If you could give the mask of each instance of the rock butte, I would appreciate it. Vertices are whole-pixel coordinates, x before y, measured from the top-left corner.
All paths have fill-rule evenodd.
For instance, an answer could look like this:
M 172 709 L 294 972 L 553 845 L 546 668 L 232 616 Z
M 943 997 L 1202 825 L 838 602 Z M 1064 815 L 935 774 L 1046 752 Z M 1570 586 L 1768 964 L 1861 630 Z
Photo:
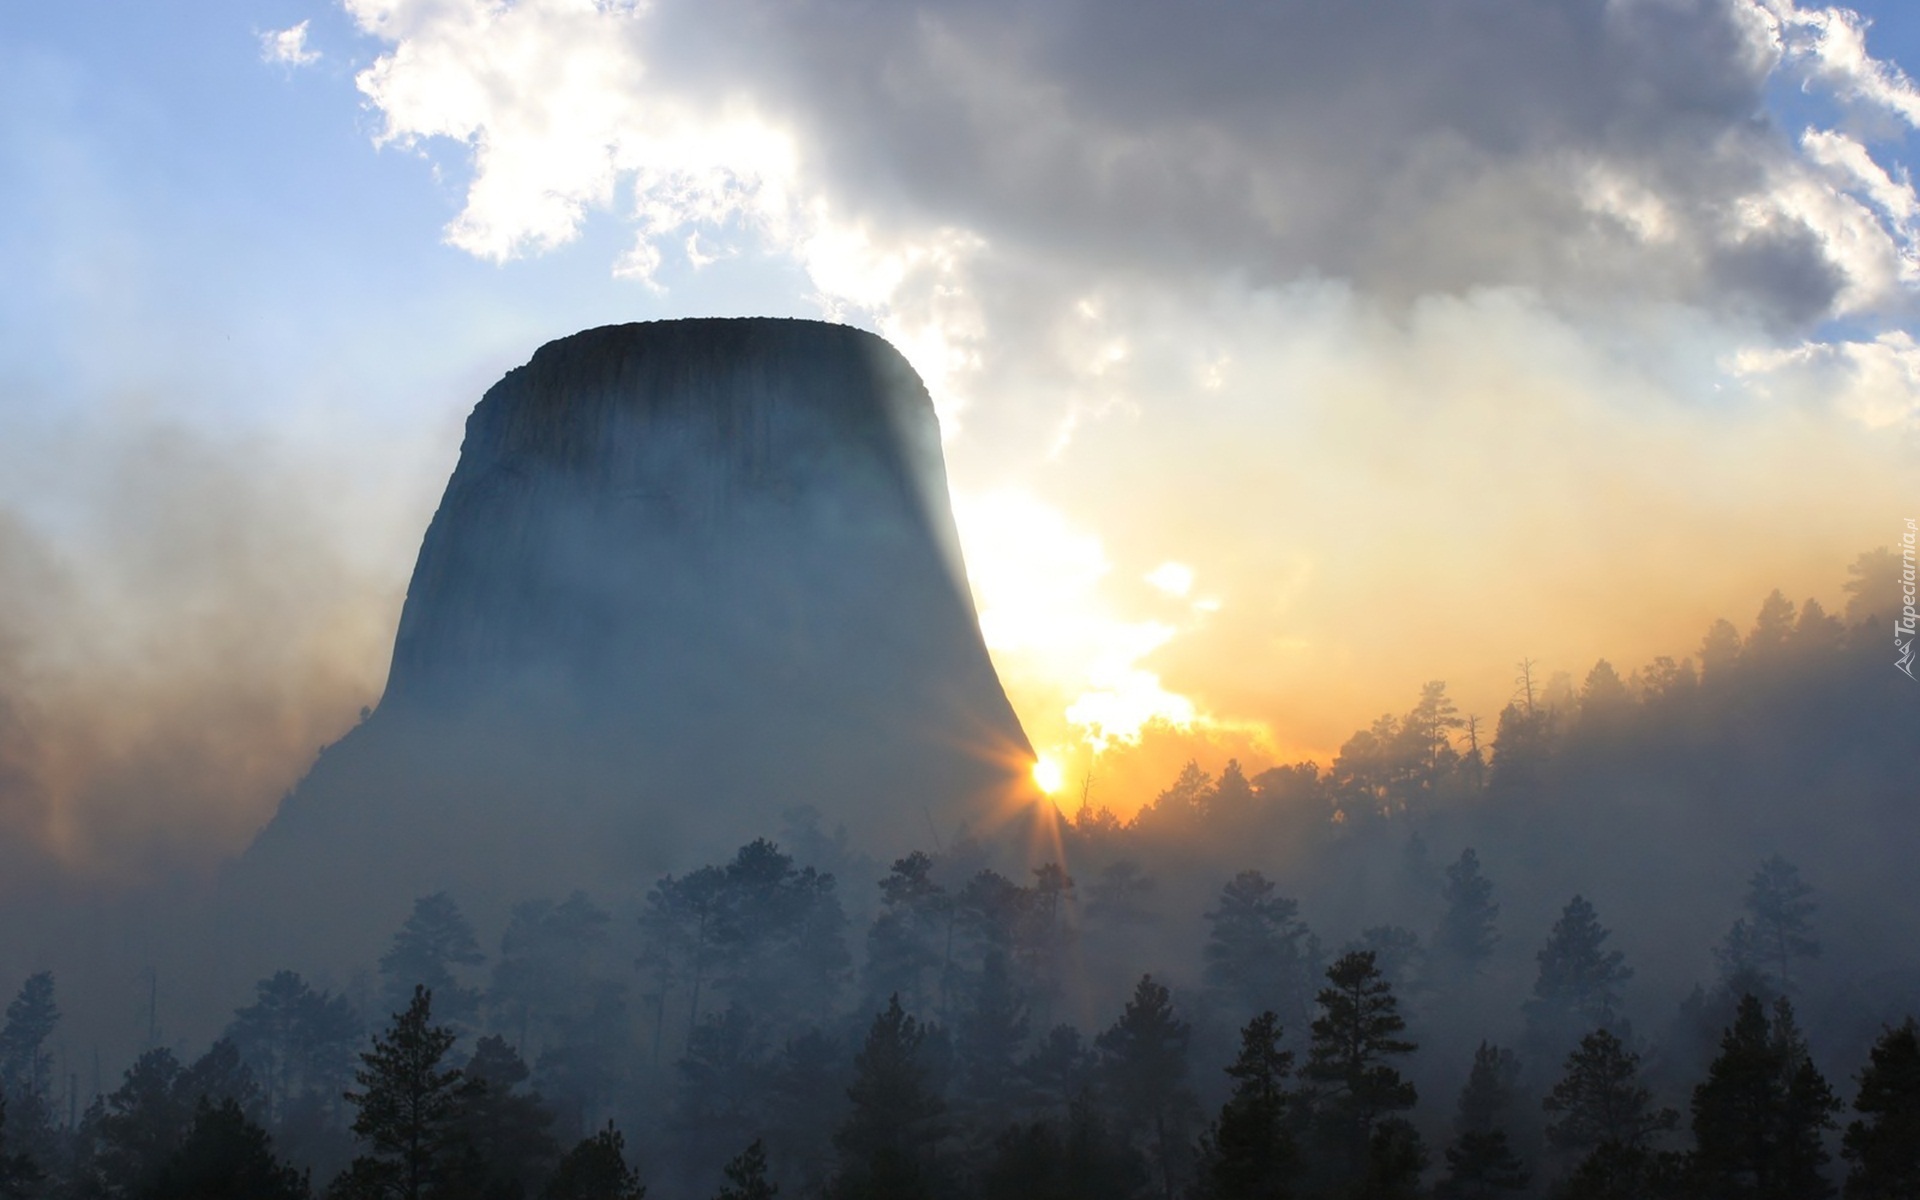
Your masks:
M 841 325 L 778 319 L 698 319 L 603 327 L 551 342 L 489 390 L 469 418 L 458 464 L 425 537 L 403 609 L 386 692 L 376 712 L 323 754 L 227 879 L 228 910 L 286 962 L 336 949 L 362 956 L 397 924 L 413 897 L 445 888 L 478 916 L 525 898 L 643 889 L 661 874 L 716 860 L 753 836 L 808 838 L 808 819 L 884 860 L 971 832 L 1044 833 L 1052 811 L 1029 785 L 1031 751 L 988 658 L 964 580 L 932 405 L 917 375 L 884 339 Z

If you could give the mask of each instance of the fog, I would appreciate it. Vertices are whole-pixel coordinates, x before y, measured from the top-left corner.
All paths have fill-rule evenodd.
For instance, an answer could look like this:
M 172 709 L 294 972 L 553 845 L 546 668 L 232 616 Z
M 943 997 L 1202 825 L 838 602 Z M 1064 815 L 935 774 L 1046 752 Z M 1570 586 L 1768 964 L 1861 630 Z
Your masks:
M 328 907 L 357 928 L 333 946 L 295 938 L 257 977 L 296 970 L 339 1011 L 293 1076 L 277 1077 L 244 1016 L 254 994 L 241 978 L 208 989 L 199 974 L 242 943 L 177 937 L 208 916 L 201 904 L 148 891 L 139 921 L 110 906 L 46 922 L 80 942 L 12 960 L 12 978 L 52 967 L 63 1012 L 42 1153 L 72 1135 L 112 1142 L 111 1127 L 75 1117 L 154 1036 L 189 1063 L 223 1030 L 238 1039 L 258 1081 L 247 1109 L 320 1184 L 357 1153 L 344 1106 L 317 1106 L 419 981 L 434 988 L 434 1013 L 458 1035 L 450 1063 L 496 1032 L 525 1059 L 559 1147 L 612 1119 L 653 1195 L 705 1197 L 721 1185 L 721 1166 L 759 1138 L 785 1194 L 832 1193 L 863 1169 L 846 1131 L 862 1121 L 856 1055 L 892 996 L 919 1022 L 919 1081 L 946 1115 L 913 1134 L 939 1187 L 980 1195 L 1008 1170 L 1008 1122 L 1072 1122 L 1065 1101 L 1083 1093 L 1120 1163 L 1144 1174 L 1109 1194 L 1161 1195 L 1154 1171 L 1181 1182 L 1209 1169 L 1194 1140 L 1222 1102 L 1239 1027 L 1263 1005 L 1281 1016 L 1281 1042 L 1308 1063 L 1322 977 L 1349 949 L 1370 949 L 1419 1049 L 1390 1058 L 1419 1096 L 1406 1115 L 1427 1147 L 1429 1184 L 1445 1176 L 1455 1097 L 1483 1038 L 1518 1054 L 1503 1126 L 1543 1196 L 1581 1157 L 1543 1142 L 1554 1116 L 1538 1107 L 1581 1035 L 1601 1026 L 1622 1039 L 1654 1101 L 1686 1111 L 1744 991 L 1790 998 L 1814 1063 L 1845 1101 L 1876 1037 L 1920 1005 L 1919 911 L 1902 899 L 1916 837 L 1908 773 L 1920 736 L 1904 676 L 1887 668 L 1901 563 L 1884 550 L 1858 557 L 1833 614 L 1774 595 L 1661 662 L 1597 666 L 1574 681 L 1521 676 L 1513 700 L 1472 747 L 1442 686 L 1405 698 L 1400 715 L 1348 737 L 1332 761 L 1256 773 L 1187 766 L 1131 821 L 1087 804 L 1049 845 L 990 833 L 882 845 L 800 810 L 768 824 L 762 842 L 673 862 L 542 861 L 382 907 L 359 901 L 393 847 L 340 848 L 302 867 L 322 889 L 286 901 L 307 924 Z M 1124 1086 L 1122 1042 L 1093 1038 L 1116 1023 L 1144 973 L 1171 988 L 1172 1019 L 1185 1023 L 1175 1143 L 1150 1135 Z M 1542 952 L 1580 898 L 1621 958 L 1582 1000 L 1549 990 Z M 1734 924 L 1775 920 L 1760 878 L 1789 884 L 1801 939 L 1785 958 L 1756 957 Z M 416 831 L 410 855 L 457 857 L 477 827 L 429 804 Z M 1308 1115 L 1327 1101 L 1300 1091 L 1302 1171 L 1337 1171 L 1337 1153 Z M 1490 890 L 1479 900 L 1483 939 L 1463 950 L 1457 931 L 1465 851 Z M 504 742 L 472 745 L 463 801 L 485 813 Z M 550 759 L 555 793 L 582 791 L 577 755 Z M 1696 1135 L 1685 1121 L 1648 1141 L 1649 1152 L 1688 1151 Z M 249 918 L 290 920 L 255 881 Z M 1056 1025 L 1078 1029 L 1085 1060 L 1068 1052 Z M 543 1179 L 553 1160 L 536 1155 L 516 1168 Z

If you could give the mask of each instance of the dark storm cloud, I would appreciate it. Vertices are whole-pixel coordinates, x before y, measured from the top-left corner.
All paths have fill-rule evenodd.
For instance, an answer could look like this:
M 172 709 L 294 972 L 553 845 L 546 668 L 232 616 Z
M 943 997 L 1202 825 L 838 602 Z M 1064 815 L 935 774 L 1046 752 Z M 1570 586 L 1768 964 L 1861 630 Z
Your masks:
M 647 16 L 654 88 L 715 98 L 746 92 L 801 126 L 811 163 L 832 189 L 887 223 L 961 225 L 1003 250 L 1167 275 L 1235 273 L 1258 285 L 1309 274 L 1342 277 L 1390 298 L 1500 284 L 1654 296 L 1739 308 L 1785 324 L 1822 316 L 1838 301 L 1849 269 L 1821 215 L 1778 203 L 1770 193 L 1803 170 L 1792 143 L 1765 115 L 1766 88 L 1782 57 L 1770 22 L 1751 4 L 1690 0 L 1321 4 L 1298 3 L 885 5 L 816 0 L 797 4 L 664 5 Z

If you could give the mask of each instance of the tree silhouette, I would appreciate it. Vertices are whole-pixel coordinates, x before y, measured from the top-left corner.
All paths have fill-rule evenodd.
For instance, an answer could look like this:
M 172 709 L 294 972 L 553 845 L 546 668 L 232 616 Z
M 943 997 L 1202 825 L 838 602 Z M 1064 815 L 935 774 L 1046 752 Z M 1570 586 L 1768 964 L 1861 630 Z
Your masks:
M 951 923 L 951 901 L 945 889 L 932 879 L 933 859 L 919 850 L 893 862 L 889 875 L 878 883 L 884 906 L 867 933 L 866 994 L 875 1000 L 898 992 L 909 1012 L 926 1012 L 941 984 L 948 959 Z
M 418 987 L 438 996 L 443 1019 L 456 1024 L 466 1024 L 477 1016 L 480 999 L 478 990 L 462 983 L 455 970 L 485 963 L 471 926 L 449 894 L 440 892 L 416 899 L 413 909 L 378 962 L 388 1004 L 396 1010 L 406 1008 Z
M 927 1035 L 920 1023 L 904 1012 L 896 995 L 875 1019 L 855 1063 L 855 1076 L 848 1090 L 852 1111 L 833 1139 L 841 1159 L 841 1171 L 833 1193 L 845 1200 L 909 1200 L 934 1194 L 932 1150 L 944 1132 L 939 1122 L 946 1106 L 932 1087 L 922 1048 Z
M 750 1014 L 736 1004 L 722 1013 L 708 1016 L 690 1038 L 685 1052 L 675 1065 L 678 1079 L 670 1125 L 682 1142 L 683 1156 L 697 1170 L 709 1171 L 727 1152 L 761 1128 L 768 1071 L 759 1030 Z
M 348 1196 L 397 1196 L 407 1200 L 433 1195 L 446 1171 L 458 1113 L 458 1093 L 463 1073 L 444 1066 L 445 1057 L 458 1038 L 450 1029 L 432 1023 L 431 991 L 416 985 L 410 1004 L 361 1057 L 362 1068 L 354 1074 L 360 1090 L 345 1095 L 357 1112 L 351 1130 L 370 1146 L 371 1153 L 354 1160 L 343 1182 Z
M 1538 1049 L 1557 1052 L 1581 1029 L 1609 1026 L 1617 1022 L 1623 984 L 1633 976 L 1621 952 L 1604 949 L 1610 933 L 1599 922 L 1593 906 L 1578 894 L 1569 901 L 1537 956 L 1538 971 L 1531 999 L 1525 1004 L 1530 1038 Z
M 1798 869 L 1776 853 L 1763 862 L 1750 881 L 1745 906 L 1751 919 L 1751 952 L 1757 962 L 1763 965 L 1781 994 L 1790 994 L 1794 989 L 1793 967 L 1796 960 L 1818 958 L 1822 947 L 1812 932 L 1811 918 L 1817 907 L 1809 898 L 1813 889 L 1801 879 Z
M 1532 703 L 1514 702 L 1505 706 L 1498 715 L 1488 769 L 1488 789 L 1496 793 L 1532 793 L 1541 785 L 1554 745 L 1554 714 L 1551 709 Z M 1528 694 L 1532 695 L 1532 680 L 1528 677 Z
M 1448 1173 L 1435 1189 L 1437 1200 L 1496 1200 L 1503 1194 L 1525 1191 L 1531 1176 L 1510 1146 L 1507 1124 L 1513 1100 L 1513 1083 L 1519 1069 L 1511 1054 L 1483 1041 L 1476 1050 L 1469 1078 L 1460 1095 L 1454 1126 L 1455 1138 L 1445 1152 Z
M 639 964 L 653 979 L 656 1010 L 653 1057 L 657 1062 L 661 1053 L 667 999 L 682 987 L 688 992 L 688 1034 L 698 1026 L 704 991 L 719 960 L 726 882 L 724 870 L 709 865 L 681 877 L 665 876 L 649 891 L 641 921 L 644 948 Z
M 248 1118 L 237 1101 L 230 1098 L 215 1103 L 203 1098 L 198 1103 L 191 1126 L 180 1146 L 163 1164 L 153 1185 L 139 1193 L 143 1200 L 306 1200 L 310 1193 L 305 1174 L 275 1157 L 270 1136 Z
M 1291 1125 L 1291 1098 L 1286 1086 L 1294 1055 L 1278 1048 L 1282 1030 L 1277 1016 L 1269 1011 L 1257 1016 L 1243 1028 L 1237 1060 L 1225 1070 L 1234 1081 L 1231 1094 L 1201 1141 L 1195 1195 L 1202 1200 L 1283 1200 L 1291 1195 L 1300 1163 Z
M 561 1038 L 561 1029 L 582 1020 L 591 1005 L 612 917 L 577 890 L 558 906 L 541 900 L 515 905 L 493 968 L 487 1001 L 495 1030 L 513 1035 L 515 1051 L 530 1059 Z
M 353 1069 L 354 1046 L 361 1033 L 361 1022 L 346 998 L 315 991 L 294 971 L 282 970 L 255 985 L 255 1003 L 237 1010 L 225 1033 L 261 1085 L 265 1120 L 281 1122 L 296 1099 L 310 1097 L 323 1101 L 329 1116 Z
M 29 977 L 7 1009 L 5 1026 L 0 1028 L 0 1083 L 8 1097 L 16 1101 L 29 1100 L 44 1104 L 49 1093 L 51 1084 L 51 1057 L 44 1047 L 58 1025 L 60 1015 L 55 999 L 54 976 L 49 972 L 40 972 Z
M 0 1095 L 0 1200 L 23 1200 L 32 1195 L 43 1175 L 29 1154 L 7 1154 L 6 1119 L 6 1103 L 4 1097 Z
M 1124 1132 L 1143 1145 L 1164 1196 L 1171 1198 L 1184 1171 L 1188 1131 L 1197 1113 L 1197 1103 L 1186 1085 L 1190 1026 L 1175 1015 L 1169 990 L 1148 975 L 1143 975 L 1117 1022 L 1097 1037 L 1101 1073 Z
M 715 940 L 719 951 L 719 983 L 732 1001 L 742 1004 L 763 1021 L 785 1026 L 790 1012 L 826 1012 L 838 997 L 851 961 L 845 946 L 845 916 L 837 897 L 834 877 L 798 865 L 769 840 L 758 839 L 742 847 L 726 867 Z
M 1459 858 L 1446 868 L 1442 895 L 1446 908 L 1432 941 L 1435 953 L 1443 962 L 1474 975 L 1490 956 L 1498 940 L 1496 926 L 1500 906 L 1492 900 L 1493 884 L 1484 876 L 1476 851 L 1470 847 L 1463 850 Z
M 1911 1016 L 1898 1027 L 1886 1030 L 1873 1046 L 1853 1108 L 1862 1115 L 1847 1126 L 1843 1142 L 1844 1154 L 1851 1166 L 1845 1187 L 1846 1200 L 1907 1200 L 1920 1194 L 1920 1027 Z
M 447 1127 L 447 1191 L 481 1198 L 507 1200 L 524 1194 L 553 1170 L 560 1151 L 550 1130 L 556 1119 L 537 1092 L 521 1090 L 531 1072 L 505 1038 L 490 1036 L 478 1040 L 453 1093 L 454 1106 Z
M 768 1165 L 764 1143 L 757 1139 L 722 1169 L 727 1183 L 713 1200 L 772 1200 L 779 1192 L 779 1187 L 768 1179 Z
M 1073 1102 L 1092 1086 L 1097 1069 L 1097 1060 L 1078 1030 L 1070 1025 L 1058 1024 L 1046 1033 L 1021 1064 L 1020 1073 L 1038 1107 L 1064 1117 Z
M 996 1139 L 992 1155 L 981 1173 L 976 1200 L 1122 1200 L 1139 1195 L 1148 1175 L 1140 1156 L 1109 1129 L 1085 1093 L 1073 1102 L 1063 1122 L 1050 1120 L 1010 1126 Z
M 851 1061 L 839 1040 L 817 1029 L 790 1036 L 773 1056 L 767 1070 L 764 1100 L 764 1130 L 771 1162 L 778 1164 L 777 1174 L 784 1185 L 810 1196 L 822 1195 L 838 1164 L 832 1137 L 842 1123 L 849 1107 L 847 1087 L 851 1081 Z
M 581 1141 L 563 1156 L 541 1195 L 543 1200 L 644 1200 L 646 1191 L 637 1174 L 626 1162 L 624 1136 L 610 1122 L 605 1128 Z
M 1599 1028 L 1586 1036 L 1566 1060 L 1563 1074 L 1541 1105 L 1554 1119 L 1546 1126 L 1547 1143 L 1562 1151 L 1583 1156 L 1608 1145 L 1641 1151 L 1651 1147 L 1655 1135 L 1678 1127 L 1679 1115 L 1674 1109 L 1654 1107 L 1652 1092 L 1641 1083 L 1640 1058 L 1611 1031 Z
M 1019 1056 L 1028 1034 L 1027 1008 L 1016 992 L 1003 955 L 989 954 L 968 1003 L 962 1007 L 955 1029 L 955 1047 L 958 1058 L 958 1102 L 963 1113 L 1000 1118 L 1013 1109 L 1020 1094 L 1018 1074 Z
M 1417 1133 L 1398 1114 L 1414 1107 L 1418 1092 L 1388 1060 L 1413 1053 L 1417 1045 L 1399 1036 L 1406 1029 L 1390 984 L 1381 974 L 1371 951 L 1353 951 L 1342 956 L 1327 971 L 1329 986 L 1318 994 L 1320 1014 L 1313 1023 L 1309 1056 L 1303 1074 L 1313 1085 L 1313 1123 L 1322 1163 L 1336 1189 L 1365 1185 L 1377 1196 L 1396 1196 L 1414 1186 L 1424 1159 Z
M 171 1051 L 161 1047 L 143 1053 L 128 1069 L 120 1086 L 90 1109 L 81 1135 L 88 1148 L 78 1172 L 86 1178 L 82 1188 L 109 1194 L 138 1195 L 151 1189 L 171 1157 L 180 1149 L 195 1121 L 197 1108 L 203 1101 L 217 1104 L 231 1100 L 243 1106 L 253 1103 L 258 1090 L 231 1043 L 222 1040 L 190 1067 L 183 1068 Z
M 1834 1192 L 1822 1171 L 1828 1160 L 1823 1138 L 1839 1105 L 1809 1057 L 1794 1022 L 1791 1006 L 1784 998 L 1777 1001 L 1771 1022 L 1760 999 L 1750 995 L 1742 998 L 1734 1022 L 1725 1033 L 1706 1079 L 1695 1088 L 1692 1103 L 1692 1127 L 1696 1144 L 1691 1163 L 1692 1186 L 1701 1200 L 1822 1200 Z
M 1276 895 L 1275 885 L 1257 870 L 1241 871 L 1221 889 L 1215 908 L 1205 914 L 1211 930 L 1203 949 L 1206 983 L 1238 1014 L 1273 1010 L 1294 1020 L 1304 1016 L 1306 975 L 1301 946 L 1308 931 L 1298 918 L 1298 904 L 1292 899 Z

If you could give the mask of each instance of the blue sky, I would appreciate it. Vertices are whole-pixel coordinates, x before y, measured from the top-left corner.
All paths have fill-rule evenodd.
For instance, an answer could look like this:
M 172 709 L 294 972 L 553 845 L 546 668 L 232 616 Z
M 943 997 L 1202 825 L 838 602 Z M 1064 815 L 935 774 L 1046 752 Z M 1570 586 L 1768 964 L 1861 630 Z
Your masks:
M 758 312 L 853 320 L 893 337 L 927 377 L 943 414 L 962 530 L 989 639 L 1038 745 L 1071 760 L 1161 726 L 1223 754 L 1314 755 L 1437 676 L 1482 713 L 1502 703 L 1510 661 L 1530 654 L 1577 679 L 1595 659 L 1687 653 L 1710 616 L 1742 618 L 1770 586 L 1835 603 L 1845 563 L 1912 515 L 1920 392 L 1909 158 L 1920 98 L 1898 65 L 1920 62 L 1920 14 L 1892 3 L 1842 10 L 1778 1 L 1302 5 L 723 3 L 427 0 L 159 5 L 91 1 L 0 10 L 0 642 L 0 700 L 37 714 L 36 744 L 113 769 L 10 801 L 10 819 L 79 855 L 137 855 L 156 838 L 241 839 L 301 759 L 376 697 L 405 573 L 478 394 L 543 341 L 596 323 Z M 181 755 L 196 766 L 112 841 L 143 755 Z M 262 714 L 205 734 L 225 695 Z M 235 743 L 269 747 L 233 768 Z M 1865 18 L 1867 59 L 1846 52 Z

